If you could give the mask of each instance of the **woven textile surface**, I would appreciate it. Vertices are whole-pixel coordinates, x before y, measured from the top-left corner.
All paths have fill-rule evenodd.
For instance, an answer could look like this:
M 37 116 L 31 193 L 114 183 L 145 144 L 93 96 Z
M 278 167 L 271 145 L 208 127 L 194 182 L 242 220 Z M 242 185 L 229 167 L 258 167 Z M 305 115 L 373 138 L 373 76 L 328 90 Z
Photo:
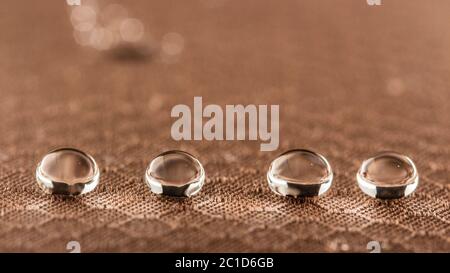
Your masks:
M 66 252 L 67 241 L 79 241 L 83 252 L 179 252 L 183 251 L 292 252 L 367 252 L 366 244 L 373 240 L 381 242 L 383 251 L 420 252 L 449 252 L 450 248 L 450 32 L 449 24 L 450 2 L 443 0 L 424 1 L 420 0 L 383 1 L 381 6 L 368 6 L 366 1 L 296 0 L 127 1 L 122 3 L 131 15 L 143 22 L 151 49 L 150 55 L 136 58 L 117 58 L 116 53 L 79 46 L 75 40 L 66 1 L 45 1 L 3 0 L 0 9 L 0 252 Z M 173 105 L 184 104 L 193 107 L 193 96 L 203 96 L 203 104 L 280 105 L 280 147 L 274 152 L 260 152 L 260 141 L 173 141 L 169 132 L 174 119 L 169 116 Z M 332 188 L 321 198 L 303 200 L 275 196 L 267 186 L 266 173 L 270 161 L 280 153 L 291 148 L 308 148 L 323 154 L 333 167 L 335 177 Z M 82 197 L 69 198 L 47 195 L 40 190 L 34 178 L 35 166 L 46 152 L 59 146 L 75 146 L 93 155 L 101 169 L 101 180 L 96 190 Z M 421 181 L 417 190 L 411 197 L 390 201 L 380 201 L 364 195 L 356 184 L 355 174 L 364 159 L 381 150 L 394 150 L 410 156 L 417 165 Z M 181 149 L 193 154 L 203 163 L 207 176 L 206 183 L 198 195 L 188 199 L 178 200 L 153 195 L 142 180 L 145 168 L 154 156 L 169 149 Z M 164 62 L 159 44 L 163 36 L 172 31 L 185 39 L 183 48 L 176 62 Z

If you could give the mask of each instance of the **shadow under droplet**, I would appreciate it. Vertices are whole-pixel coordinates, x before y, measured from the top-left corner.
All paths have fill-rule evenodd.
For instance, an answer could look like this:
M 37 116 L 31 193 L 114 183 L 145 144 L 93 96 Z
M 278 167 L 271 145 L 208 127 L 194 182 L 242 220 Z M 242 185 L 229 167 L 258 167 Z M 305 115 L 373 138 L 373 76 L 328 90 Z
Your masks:
M 63 195 L 59 194 L 53 194 L 52 197 L 52 202 L 59 203 L 57 202 L 75 203 L 81 203 L 81 198 L 78 196 Z
M 150 61 L 153 55 L 153 50 L 146 46 L 142 45 L 126 44 L 122 44 L 108 51 L 107 54 L 108 58 L 118 62 L 129 62 L 142 63 Z
M 282 199 L 285 202 L 289 203 L 293 205 L 301 205 L 299 204 L 309 205 L 307 204 L 315 205 L 319 197 L 316 196 L 312 197 L 301 197 L 283 196 L 276 196 Z
M 158 195 L 158 197 L 160 200 L 169 202 L 183 204 L 187 204 L 191 202 L 191 199 L 188 197 L 173 196 L 163 195 Z

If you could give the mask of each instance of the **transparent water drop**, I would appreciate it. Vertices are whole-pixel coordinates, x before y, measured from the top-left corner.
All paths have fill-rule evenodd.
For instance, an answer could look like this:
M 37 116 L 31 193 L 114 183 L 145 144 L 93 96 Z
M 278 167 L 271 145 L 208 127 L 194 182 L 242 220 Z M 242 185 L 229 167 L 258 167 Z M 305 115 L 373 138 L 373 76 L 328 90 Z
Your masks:
M 46 154 L 38 165 L 36 171 L 36 178 L 38 183 L 44 191 L 51 194 L 72 195 L 80 195 L 94 190 L 99 181 L 100 172 L 94 159 L 89 155 L 79 150 L 72 148 L 61 148 L 52 151 Z
M 394 152 L 381 152 L 363 162 L 362 165 L 357 174 L 357 182 L 362 191 L 368 195 L 375 198 L 388 199 L 400 198 L 411 194 L 417 187 L 419 179 L 416 167 L 411 159 L 404 155 Z
M 200 162 L 190 154 L 182 151 L 167 151 L 154 158 L 147 168 L 145 175 L 145 180 L 152 192 L 171 196 L 184 197 L 188 197 L 198 193 L 204 184 L 205 176 L 205 172 Z
M 296 149 L 285 152 L 272 161 L 267 174 L 268 183 L 270 188 L 276 193 L 283 196 L 306 197 L 318 196 L 324 193 L 330 188 L 333 179 L 333 175 L 331 167 L 327 160 L 321 155 L 311 151 L 302 149 Z

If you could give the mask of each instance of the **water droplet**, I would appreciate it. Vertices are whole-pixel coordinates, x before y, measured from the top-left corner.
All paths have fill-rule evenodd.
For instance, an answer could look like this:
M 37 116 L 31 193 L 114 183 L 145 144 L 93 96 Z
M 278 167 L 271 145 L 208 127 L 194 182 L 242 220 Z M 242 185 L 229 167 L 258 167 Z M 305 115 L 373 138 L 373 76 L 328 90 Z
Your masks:
M 205 172 L 200 162 L 194 157 L 188 153 L 181 151 L 167 151 L 154 158 L 148 167 L 145 174 L 145 180 L 153 193 L 181 197 L 186 196 L 188 197 L 199 192 L 204 183 L 205 177 Z
M 282 196 L 305 197 L 317 196 L 326 192 L 331 186 L 333 178 L 331 167 L 326 159 L 322 156 L 314 152 L 302 149 L 294 149 L 286 152 L 282 154 L 273 161 L 270 166 L 267 175 L 269 186 L 274 192 Z
M 400 198 L 409 195 L 416 189 L 419 180 L 416 168 L 412 160 L 404 155 L 393 152 L 381 152 L 363 162 L 361 167 L 357 174 L 357 181 L 359 186 L 363 192 L 372 197 L 387 199 Z
M 72 148 L 61 148 L 52 151 L 45 155 L 37 167 L 36 172 L 36 178 L 38 183 L 45 192 L 53 194 L 72 195 L 77 195 L 86 193 L 94 190 L 97 185 L 99 180 L 100 172 L 94 159 L 89 155 L 79 150 Z

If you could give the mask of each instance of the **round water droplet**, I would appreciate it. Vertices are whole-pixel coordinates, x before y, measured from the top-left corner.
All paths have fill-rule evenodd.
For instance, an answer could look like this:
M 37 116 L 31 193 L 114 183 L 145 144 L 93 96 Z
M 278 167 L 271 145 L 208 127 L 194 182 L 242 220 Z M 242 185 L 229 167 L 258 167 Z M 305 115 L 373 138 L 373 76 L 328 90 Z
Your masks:
M 89 155 L 79 150 L 72 148 L 61 148 L 52 151 L 45 155 L 37 167 L 36 172 L 36 178 L 38 183 L 45 192 L 53 194 L 72 195 L 80 195 L 94 190 L 99 181 L 100 172 L 94 159 Z
M 404 155 L 393 152 L 381 152 L 363 162 L 361 167 L 357 174 L 357 181 L 359 186 L 363 192 L 372 197 L 386 199 L 400 198 L 409 195 L 416 189 L 419 180 L 416 168 L 412 160 Z
M 153 193 L 181 197 L 187 196 L 188 197 L 199 192 L 204 183 L 205 177 L 205 172 L 200 162 L 194 157 L 188 153 L 181 151 L 167 151 L 154 158 L 148 167 L 145 174 L 145 180 Z
M 271 162 L 267 175 L 268 182 L 270 188 L 276 193 L 283 196 L 306 197 L 318 196 L 324 193 L 330 188 L 333 179 L 333 175 L 331 167 L 326 159 L 322 156 L 314 152 L 302 149 L 295 149 L 284 153 Z

